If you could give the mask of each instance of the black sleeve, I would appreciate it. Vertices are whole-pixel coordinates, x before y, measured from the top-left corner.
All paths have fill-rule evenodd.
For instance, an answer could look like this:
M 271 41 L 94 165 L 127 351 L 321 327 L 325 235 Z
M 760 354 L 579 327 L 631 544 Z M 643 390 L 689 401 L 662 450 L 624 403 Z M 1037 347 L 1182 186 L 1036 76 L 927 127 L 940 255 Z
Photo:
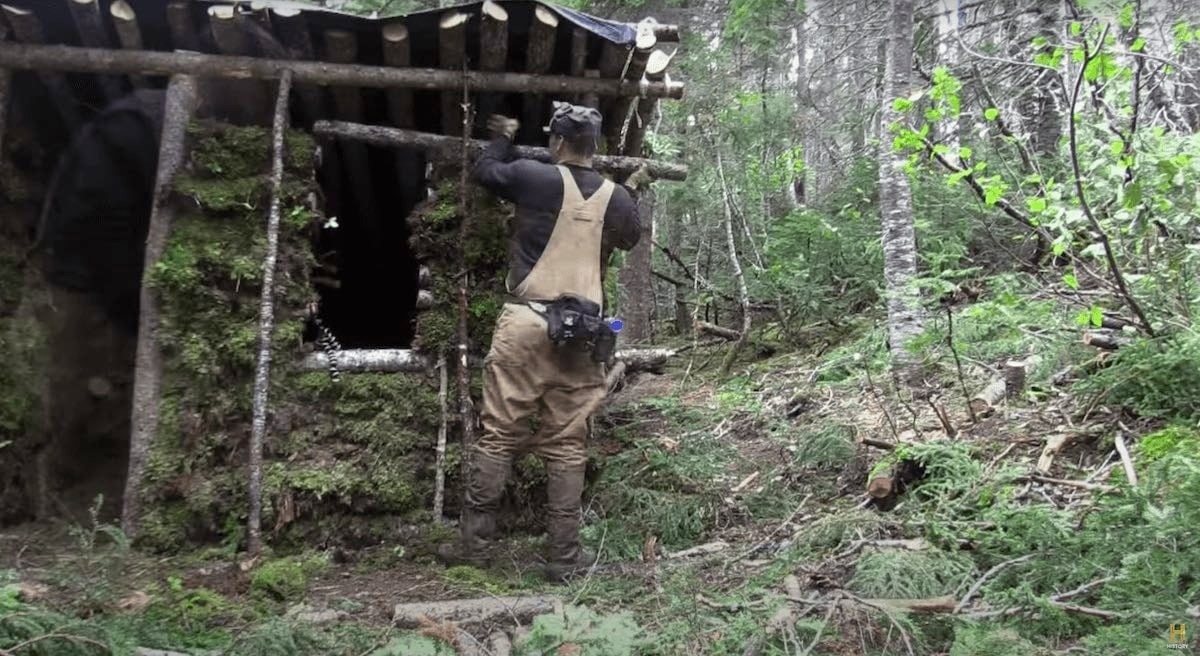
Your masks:
M 613 192 L 605 219 L 604 232 L 604 241 L 610 246 L 624 250 L 630 250 L 637 244 L 641 237 L 641 224 L 636 202 L 626 187 L 622 185 L 617 185 Z
M 503 198 L 516 203 L 524 177 L 520 174 L 522 168 L 522 160 L 515 159 L 515 154 L 512 142 L 505 136 L 493 138 L 474 166 L 474 179 L 483 187 Z

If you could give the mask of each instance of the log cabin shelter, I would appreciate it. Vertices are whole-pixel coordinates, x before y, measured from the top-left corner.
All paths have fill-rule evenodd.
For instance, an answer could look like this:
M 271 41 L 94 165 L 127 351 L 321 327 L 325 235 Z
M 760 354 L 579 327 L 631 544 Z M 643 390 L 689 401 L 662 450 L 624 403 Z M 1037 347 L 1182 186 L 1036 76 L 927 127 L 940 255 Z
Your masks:
M 336 217 L 337 228 L 324 235 L 320 251 L 338 253 L 337 274 L 321 275 L 325 320 L 346 348 L 405 347 L 412 338 L 410 317 L 416 309 L 418 267 L 406 253 L 405 216 L 428 194 L 428 168 L 437 158 L 454 159 L 457 139 L 464 131 L 464 106 L 468 108 L 468 136 L 485 139 L 486 116 L 499 112 L 522 120 L 518 144 L 542 145 L 553 99 L 598 106 L 606 120 L 601 152 L 614 157 L 640 157 L 647 123 L 657 97 L 679 98 L 683 85 L 670 81 L 666 70 L 678 43 L 678 29 L 648 19 L 636 24 L 608 21 L 557 6 L 527 1 L 487 1 L 384 19 L 355 16 L 306 4 L 282 1 L 233 2 L 214 0 L 3 0 L 0 16 L 6 37 L 0 40 L 0 68 L 14 71 L 10 102 L 21 107 L 13 113 L 34 118 L 39 141 L 61 148 L 88 117 L 136 87 L 163 87 L 167 74 L 190 74 L 229 83 L 211 86 L 213 111 L 232 121 L 269 124 L 272 95 L 265 84 L 231 80 L 233 76 L 272 79 L 290 62 L 309 67 L 295 70 L 297 88 L 291 100 L 292 123 L 323 138 L 319 174 L 326 216 Z M 403 129 L 409 133 L 366 133 L 364 125 Z M 610 168 L 617 177 L 630 173 L 631 160 Z M 682 167 L 664 166 L 663 177 L 681 178 Z M 200 55 L 171 60 L 180 51 Z
M 660 101 L 682 97 L 683 86 L 667 73 L 679 41 L 678 28 L 648 18 L 636 23 L 605 20 L 551 4 L 524 0 L 489 0 L 399 16 L 365 17 L 284 0 L 0 0 L 0 170 L 19 170 L 29 190 L 18 212 L 32 239 L 44 223 L 47 197 L 53 193 L 58 161 L 97 115 L 132 93 L 162 92 L 172 76 L 191 76 L 199 80 L 201 114 L 227 123 L 270 127 L 276 80 L 289 70 L 295 83 L 288 104 L 291 126 L 311 133 L 319 146 L 316 171 L 322 215 L 332 218 L 314 239 L 315 268 L 312 277 L 323 323 L 346 349 L 409 349 L 423 301 L 420 264 L 410 250 L 408 215 L 431 195 L 438 173 L 478 154 L 486 137 L 486 116 L 496 112 L 520 119 L 522 126 L 516 140 L 524 155 L 547 159 L 545 127 L 556 99 L 600 108 L 605 125 L 596 166 L 619 181 L 644 164 L 660 179 L 681 180 L 687 175 L 682 165 L 644 159 L 646 129 Z M 126 358 L 114 357 L 99 365 L 84 354 L 97 351 L 82 344 L 74 353 L 55 353 L 50 368 L 66 371 L 104 366 L 129 369 L 104 377 L 84 377 L 101 389 L 112 380 L 133 379 L 132 342 Z M 148 215 L 117 232 L 140 244 L 145 240 Z M 128 397 L 112 410 L 115 434 L 129 428 Z M 113 458 L 111 481 L 123 480 L 123 459 Z M 128 273 L 141 281 L 141 261 Z M 145 188 L 147 215 L 154 188 Z M 126 319 L 136 326 L 137 304 Z M 128 448 L 128 433 L 115 450 Z

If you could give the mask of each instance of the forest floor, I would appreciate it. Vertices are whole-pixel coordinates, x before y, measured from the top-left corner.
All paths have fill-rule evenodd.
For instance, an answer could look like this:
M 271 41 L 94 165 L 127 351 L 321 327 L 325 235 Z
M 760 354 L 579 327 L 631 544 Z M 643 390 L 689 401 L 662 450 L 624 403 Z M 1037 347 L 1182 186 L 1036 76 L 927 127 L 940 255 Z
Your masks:
M 490 637 L 516 638 L 516 654 L 747 654 L 1158 654 L 1173 649 L 1168 629 L 1200 617 L 1195 565 L 1194 504 L 1200 473 L 1174 468 L 1172 455 L 1197 446 L 1196 431 L 1136 418 L 1071 385 L 1097 354 L 1065 320 L 1056 328 L 1025 308 L 1006 318 L 960 310 L 955 325 L 962 375 L 951 359 L 925 363 L 939 375 L 928 401 L 899 396 L 880 367 L 882 335 L 877 327 L 862 325 L 841 339 L 814 330 L 806 349 L 767 357 L 757 344 L 729 379 L 716 376 L 724 345 L 695 349 L 679 356 L 664 375 L 644 374 L 626 381 L 597 418 L 595 447 L 601 470 L 586 499 L 584 539 L 603 556 L 597 568 L 564 586 L 548 586 L 539 574 L 540 535 L 506 535 L 491 569 L 444 568 L 431 557 L 432 546 L 453 536 L 450 527 L 429 527 L 363 551 L 311 549 L 247 564 L 221 548 L 163 557 L 128 550 L 108 526 L 31 526 L 0 533 L 0 630 L 58 636 L 0 654 L 106 653 L 91 642 L 100 640 L 118 654 L 149 647 L 193 654 L 497 654 L 505 647 Z M 989 384 L 1009 358 L 1040 355 L 1021 392 L 973 414 L 966 401 Z M 499 609 L 480 622 L 415 619 L 396 605 L 479 598 Z M 558 601 L 535 619 L 507 608 L 513 598 L 547 595 Z

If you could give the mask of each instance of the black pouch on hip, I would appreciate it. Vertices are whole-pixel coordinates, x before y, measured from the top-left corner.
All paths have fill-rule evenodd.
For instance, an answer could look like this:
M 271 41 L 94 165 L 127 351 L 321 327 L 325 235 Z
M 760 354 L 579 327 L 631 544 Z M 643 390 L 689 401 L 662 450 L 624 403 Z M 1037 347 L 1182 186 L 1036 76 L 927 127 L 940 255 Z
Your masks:
M 540 312 L 546 319 L 549 338 L 557 347 L 591 351 L 592 359 L 597 362 L 609 362 L 615 349 L 616 334 L 601 317 L 601 306 L 589 300 L 575 295 L 566 294 L 559 297 L 552 302 L 544 305 L 544 311 Z M 539 309 L 531 304 L 535 312 Z

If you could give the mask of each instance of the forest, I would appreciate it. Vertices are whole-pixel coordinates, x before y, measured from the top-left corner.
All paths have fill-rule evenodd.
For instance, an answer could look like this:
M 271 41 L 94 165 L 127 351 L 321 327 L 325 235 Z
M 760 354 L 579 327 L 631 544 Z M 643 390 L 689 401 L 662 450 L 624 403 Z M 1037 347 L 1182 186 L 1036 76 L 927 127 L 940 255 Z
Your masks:
M 427 119 L 444 122 L 447 154 L 410 188 L 374 173 L 376 207 L 350 191 L 315 202 L 330 120 L 308 131 L 196 121 L 179 126 L 191 145 L 172 189 L 181 209 L 156 265 L 141 275 L 161 298 L 162 392 L 138 482 L 125 482 L 126 454 L 102 485 L 21 497 L 35 434 L 57 424 L 45 392 L 46 345 L 79 333 L 39 333 L 32 233 L 10 218 L 37 205 L 53 161 L 0 121 L 0 349 L 0 655 L 193 655 L 500 656 L 767 655 L 1136 656 L 1200 651 L 1200 10 L 1188 0 L 568 0 L 564 7 L 633 26 L 647 16 L 679 30 L 637 65 L 663 89 L 682 81 L 682 96 L 603 102 L 632 126 L 608 141 L 613 176 L 627 175 L 616 155 L 642 157 L 673 173 L 639 195 L 642 240 L 612 257 L 605 282 L 607 313 L 625 322 L 606 400 L 590 419 L 582 536 L 601 561 L 563 586 L 547 583 L 538 569 L 547 473 L 534 456 L 522 458 L 505 497 L 500 561 L 487 568 L 438 564 L 435 547 L 454 540 L 480 383 L 467 358 L 485 352 L 502 299 L 507 207 L 467 179 L 471 116 L 490 110 L 523 119 L 530 105 L 480 93 L 479 108 L 444 94 Z M 415 287 L 387 287 L 388 257 L 360 274 L 373 282 L 360 294 L 347 261 L 326 261 L 320 249 L 347 246 L 371 212 L 409 214 L 373 239 L 407 238 Z M 413 311 L 399 341 L 422 368 L 358 369 L 352 349 L 396 348 L 379 325 Z M 312 0 L 308 4 L 379 20 L 457 5 L 416 0 Z M 263 278 L 274 279 L 274 336 L 259 337 Z M 237 102 L 275 101 L 275 86 L 237 79 Z M 379 164 L 342 143 L 343 188 L 354 188 L 356 162 Z M 102 461 L 89 451 L 62 456 L 79 478 Z M 324 325 L 305 323 L 323 283 Z M 89 378 L 81 395 L 108 396 L 108 379 Z M 254 379 L 263 357 L 274 355 L 271 381 Z M 388 158 L 387 166 L 417 177 L 424 168 Z M 377 110 L 361 121 L 406 128 Z M 267 244 L 268 198 L 279 243 Z M 133 363 L 134 343 L 112 346 Z M 96 358 L 94 340 L 72 350 Z M 312 92 L 298 81 L 294 105 Z M 129 447 L 129 416 L 117 421 Z

